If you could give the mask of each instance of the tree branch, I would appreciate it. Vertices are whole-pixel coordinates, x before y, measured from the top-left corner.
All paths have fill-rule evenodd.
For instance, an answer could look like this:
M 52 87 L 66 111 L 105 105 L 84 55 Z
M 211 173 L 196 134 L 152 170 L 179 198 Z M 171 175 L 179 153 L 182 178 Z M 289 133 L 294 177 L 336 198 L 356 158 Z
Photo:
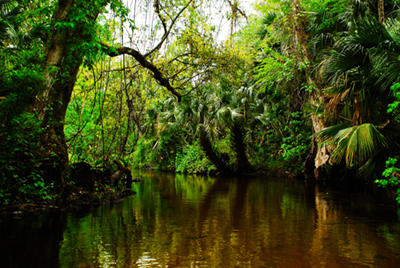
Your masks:
M 169 29 L 167 31 L 165 19 L 160 13 L 159 4 L 159 0 L 155 0 L 154 7 L 155 7 L 155 11 L 159 17 L 162 23 L 164 29 L 164 33 L 162 38 L 160 42 L 149 52 L 144 55 L 146 57 L 151 54 L 160 49 L 162 45 L 165 41 L 169 35 L 174 25 L 180 16 L 194 0 L 190 0 L 178 13 L 172 21 L 170 27 L 169 25 Z
M 105 44 L 100 44 L 107 50 L 107 54 L 111 57 L 119 56 L 124 54 L 129 55 L 136 59 L 136 61 L 138 61 L 140 65 L 149 70 L 153 73 L 153 77 L 157 80 L 160 85 L 164 87 L 174 95 L 178 98 L 179 103 L 182 97 L 182 96 L 179 92 L 178 93 L 176 88 L 172 86 L 169 79 L 164 77 L 163 73 L 153 64 L 146 59 L 146 57 L 136 50 L 128 47 L 122 47 L 114 48 L 114 51 L 110 51 L 109 46 Z
M 232 12 L 239 12 L 246 20 L 247 22 L 248 18 L 244 12 L 240 9 L 239 10 L 238 4 L 235 0 L 233 4 L 230 0 L 226 0 L 231 8 L 232 10 Z
M 160 6 L 162 7 L 159 0 L 155 0 L 153 5 L 155 9 L 155 12 L 158 16 L 161 21 L 162 25 L 164 29 L 164 33 L 168 32 L 167 31 L 166 19 L 163 17 L 160 11 Z

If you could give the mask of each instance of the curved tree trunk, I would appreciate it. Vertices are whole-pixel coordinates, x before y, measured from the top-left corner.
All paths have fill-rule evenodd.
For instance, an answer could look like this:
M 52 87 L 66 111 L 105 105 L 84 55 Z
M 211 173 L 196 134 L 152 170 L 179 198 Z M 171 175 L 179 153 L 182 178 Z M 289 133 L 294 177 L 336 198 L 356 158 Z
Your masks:
M 208 159 L 216 166 L 217 170 L 223 174 L 224 175 L 233 174 L 234 172 L 224 160 L 215 152 L 210 140 L 204 132 L 205 131 L 201 131 L 200 134 L 200 144 Z
M 244 127 L 240 122 L 236 120 L 233 124 L 231 128 L 230 127 L 232 134 L 232 143 L 235 150 L 235 152 L 237 156 L 237 161 L 236 172 L 240 174 L 243 174 L 248 173 L 252 171 L 252 169 L 247 156 L 246 151 L 246 146 L 244 142 Z

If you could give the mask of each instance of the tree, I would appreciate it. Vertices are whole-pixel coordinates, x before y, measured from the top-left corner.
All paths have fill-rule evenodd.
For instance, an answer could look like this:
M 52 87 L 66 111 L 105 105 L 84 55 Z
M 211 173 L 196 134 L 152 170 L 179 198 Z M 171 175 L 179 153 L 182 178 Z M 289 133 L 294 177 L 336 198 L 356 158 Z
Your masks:
M 98 23 L 98 16 L 108 8 L 114 12 L 125 21 L 128 10 L 118 1 L 110 1 L 96 0 L 91 1 L 71 0 L 60 0 L 47 3 L 39 1 L 29 2 L 29 9 L 21 9 L 24 5 L 11 1 L 1 1 L 2 17 L 0 28 L 3 38 L 0 57 L 4 58 L 8 51 L 16 51 L 23 56 L 24 61 L 13 61 L 17 57 L 12 57 L 8 62 L 11 67 L 0 77 L 4 85 L 0 94 L 2 100 L 1 107 L 3 111 L 10 110 L 10 112 L 1 113 L 1 122 L 5 129 L 13 129 L 14 133 L 21 131 L 17 126 L 16 118 L 27 113 L 36 117 L 35 122 L 36 134 L 40 134 L 35 137 L 34 144 L 39 146 L 42 150 L 36 150 L 41 159 L 48 159 L 46 163 L 40 163 L 41 168 L 46 174 L 39 175 L 49 179 L 48 183 L 54 183 L 62 189 L 68 184 L 66 180 L 68 169 L 68 155 L 66 139 L 64 129 L 66 114 L 76 82 L 78 73 L 81 66 L 93 66 L 100 55 L 108 54 L 112 57 L 123 54 L 131 55 L 142 67 L 150 71 L 159 83 L 181 99 L 184 94 L 175 90 L 190 85 L 185 95 L 192 91 L 190 82 L 193 77 L 198 78 L 197 69 L 204 73 L 208 65 L 197 64 L 192 72 L 183 73 L 184 68 L 177 73 L 166 76 L 154 61 L 154 55 L 157 54 L 170 36 L 178 20 L 187 9 L 196 10 L 192 0 L 176 5 L 169 5 L 162 6 L 159 1 L 155 1 L 154 8 L 164 31 L 158 43 L 146 53 L 141 54 L 138 50 L 124 46 L 123 42 L 113 48 L 101 39 L 108 25 Z M 28 46 L 8 34 L 22 25 L 22 20 L 23 15 L 27 15 L 31 35 L 29 39 L 24 37 L 23 41 L 31 41 Z M 129 92 L 125 91 L 128 109 L 127 132 L 132 122 L 132 100 Z M 25 86 L 17 89 L 24 93 L 14 94 L 19 82 L 25 81 Z M 123 153 L 127 141 L 126 137 L 122 143 L 119 155 Z M 178 81 L 186 76 L 190 78 L 176 85 L 170 81 Z M 9 109 L 12 105 L 18 103 L 18 109 Z M 0 135 L 6 137 L 11 133 L 6 131 Z M 12 176 L 11 172 L 6 172 L 6 176 Z M 2 145 L 7 146 L 8 142 L 3 141 Z M 14 14 L 19 14 L 16 20 Z M 5 166 L 10 163 L 5 160 Z M 26 71 L 21 73 L 21 68 Z
M 353 11 L 356 15 L 352 17 L 350 27 L 344 31 L 345 36 L 336 42 L 327 61 L 323 66 L 324 73 L 330 84 L 330 96 L 326 106 L 327 113 L 337 124 L 346 119 L 346 124 L 332 126 L 318 133 L 323 141 L 331 140 L 336 141 L 329 162 L 333 164 L 340 164 L 344 158 L 348 169 L 355 167 L 359 168 L 359 174 L 369 178 L 376 172 L 381 173 L 385 164 L 383 155 L 389 155 L 388 147 L 396 150 L 397 130 L 397 124 L 390 115 L 386 114 L 387 106 L 393 99 L 390 87 L 393 83 L 398 81 L 399 66 L 398 61 L 394 55 L 399 55 L 400 51 L 399 41 L 395 32 L 398 27 L 398 22 L 396 18 L 392 18 L 388 14 L 388 20 L 382 24 L 378 13 L 369 6 L 361 14 L 355 5 Z M 388 10 L 397 9 L 397 3 L 392 6 L 388 4 Z

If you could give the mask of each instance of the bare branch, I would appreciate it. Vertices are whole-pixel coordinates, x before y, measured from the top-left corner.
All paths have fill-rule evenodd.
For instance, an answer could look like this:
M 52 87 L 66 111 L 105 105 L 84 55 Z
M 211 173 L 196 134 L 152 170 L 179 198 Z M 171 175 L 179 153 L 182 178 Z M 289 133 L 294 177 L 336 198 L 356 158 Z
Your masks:
M 232 10 L 232 12 L 239 12 L 247 21 L 248 19 L 248 18 L 244 12 L 240 9 L 239 10 L 238 4 L 235 0 L 233 4 L 230 0 L 226 0 L 231 8 Z
M 204 78 L 200 81 L 200 82 L 187 92 L 181 96 L 184 97 L 188 95 L 192 92 L 194 91 L 202 85 L 203 83 L 204 82 L 208 79 Z
M 177 76 L 186 71 L 189 69 L 190 69 L 191 66 L 187 66 L 184 68 L 179 69 L 181 70 L 174 72 L 176 73 L 171 76 L 170 75 L 170 79 L 174 79 L 173 80 L 177 79 Z
M 159 11 L 159 3 L 158 1 L 160 0 L 155 0 L 154 7 L 156 8 L 156 12 L 162 22 L 164 29 L 164 33 L 162 38 L 155 48 L 154 48 L 149 52 L 144 55 L 146 57 L 151 54 L 160 49 L 162 45 L 168 37 L 174 25 L 178 19 L 181 15 L 194 0 L 190 0 L 178 13 L 172 21 L 170 25 L 168 31 L 166 28 L 165 18 L 162 17 Z M 157 3 L 158 3 L 157 6 L 156 3 Z
M 168 32 L 167 31 L 167 27 L 166 20 L 162 15 L 160 12 L 160 2 L 159 0 L 155 0 L 154 3 L 155 12 L 158 16 L 160 19 L 164 29 L 164 33 Z

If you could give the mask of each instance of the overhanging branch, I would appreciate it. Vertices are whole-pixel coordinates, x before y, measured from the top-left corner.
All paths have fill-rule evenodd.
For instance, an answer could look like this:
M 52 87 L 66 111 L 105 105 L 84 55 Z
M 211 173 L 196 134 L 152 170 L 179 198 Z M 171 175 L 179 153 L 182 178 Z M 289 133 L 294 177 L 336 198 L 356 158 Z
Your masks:
M 164 87 L 174 95 L 178 98 L 178 102 L 181 100 L 182 96 L 177 90 L 176 88 L 171 85 L 169 79 L 164 77 L 163 73 L 153 64 L 146 59 L 146 57 L 136 50 L 128 47 L 121 47 L 113 48 L 113 51 L 110 50 L 108 45 L 104 44 L 100 44 L 107 49 L 107 54 L 111 57 L 119 56 L 124 54 L 132 56 L 140 65 L 149 70 L 153 73 L 153 77 L 157 80 L 160 85 Z

